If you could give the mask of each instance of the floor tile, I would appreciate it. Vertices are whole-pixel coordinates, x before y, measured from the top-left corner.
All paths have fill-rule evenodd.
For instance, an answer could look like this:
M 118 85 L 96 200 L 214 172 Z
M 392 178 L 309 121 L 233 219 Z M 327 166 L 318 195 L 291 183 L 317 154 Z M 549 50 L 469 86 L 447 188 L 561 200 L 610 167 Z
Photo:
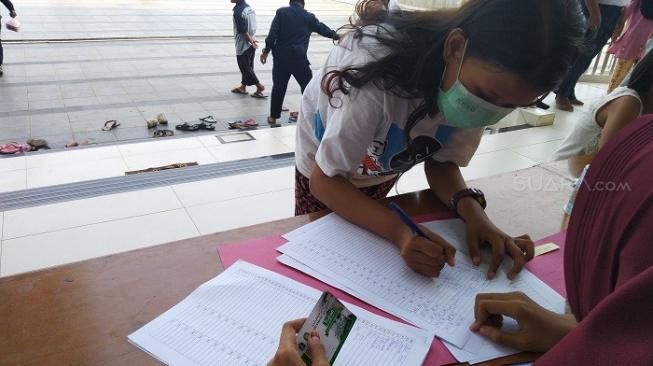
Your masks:
M 8 171 L 2 172 L 2 179 L 0 179 L 0 192 L 7 192 L 21 190 L 26 189 L 26 170 L 14 170 L 12 171 Z
M 506 150 L 497 151 L 474 156 L 468 167 L 461 168 L 462 173 L 465 180 L 471 180 L 523 169 L 528 168 L 539 164 L 535 161 L 527 158 L 512 151 Z
M 194 206 L 207 203 L 224 201 L 238 198 L 294 188 L 294 166 L 285 168 L 269 170 L 258 172 L 183 184 L 173 186 L 174 190 L 185 207 Z
M 15 170 L 22 170 L 26 169 L 26 156 L 15 156 L 17 157 L 12 157 L 0 158 L 0 172 L 5 172 Z
M 81 163 L 86 163 L 114 158 L 121 158 L 120 152 L 116 146 L 109 146 L 107 147 L 91 147 L 74 150 L 69 150 L 58 152 L 49 153 L 27 156 L 27 169 L 68 165 L 73 165 Z
M 512 147 L 519 147 L 532 145 L 551 141 L 566 138 L 565 134 L 549 126 L 544 127 L 537 127 L 503 133 L 483 136 L 483 140 L 491 144 L 498 146 L 511 148 Z
M 124 157 L 130 156 L 154 153 L 157 152 L 183 150 L 205 148 L 198 138 L 176 138 L 174 139 L 161 139 L 148 142 L 120 145 L 118 148 Z
M 149 153 L 136 155 L 128 155 L 123 158 L 129 170 L 138 170 L 178 163 L 183 163 L 196 162 L 200 165 L 215 163 L 218 161 L 206 148 L 202 147 L 201 148 L 181 150 L 163 151 Z
M 221 202 L 202 205 L 187 208 L 188 213 L 203 235 L 257 224 L 290 217 L 294 215 L 294 189 L 286 190 L 241 198 Z M 243 207 L 250 207 L 247 211 L 243 213 Z
M 513 148 L 511 150 L 521 155 L 526 157 L 539 163 L 546 163 L 550 162 L 554 160 L 554 156 L 555 151 L 559 148 L 563 141 L 564 140 L 556 140 L 552 141 L 523 147 Z
M 183 208 L 170 186 L 152 189 L 122 193 L 54 204 L 8 211 L 6 212 L 3 236 L 4 240 L 93 224 L 177 209 Z
M 28 188 L 34 188 L 62 184 L 105 178 L 111 177 L 122 176 L 129 170 L 122 158 L 113 158 L 111 159 L 97 160 L 71 164 L 47 166 L 43 166 L 36 168 L 28 168 L 27 173 L 27 184 Z
M 214 155 L 219 162 L 231 161 L 254 158 L 264 156 L 269 156 L 292 152 L 293 150 L 277 139 L 272 140 L 262 140 L 243 142 L 228 144 L 224 144 L 217 146 L 208 148 L 210 152 Z
M 47 233 L 7 240 L 2 241 L 1 271 L 0 275 L 5 276 L 64 264 L 142 248 L 197 236 L 198 232 L 195 226 L 183 208 L 154 214 L 107 222 Z

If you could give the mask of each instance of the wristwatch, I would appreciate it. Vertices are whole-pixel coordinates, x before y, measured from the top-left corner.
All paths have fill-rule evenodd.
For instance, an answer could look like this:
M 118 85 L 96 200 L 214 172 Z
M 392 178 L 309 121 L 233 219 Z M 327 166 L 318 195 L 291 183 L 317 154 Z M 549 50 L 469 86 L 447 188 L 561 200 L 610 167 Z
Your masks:
M 457 212 L 457 208 L 458 202 L 462 199 L 467 197 L 471 197 L 475 199 L 481 206 L 484 210 L 487 206 L 487 202 L 484 194 L 480 189 L 472 188 L 468 188 L 458 192 L 454 194 L 449 203 L 449 208 L 456 212 Z

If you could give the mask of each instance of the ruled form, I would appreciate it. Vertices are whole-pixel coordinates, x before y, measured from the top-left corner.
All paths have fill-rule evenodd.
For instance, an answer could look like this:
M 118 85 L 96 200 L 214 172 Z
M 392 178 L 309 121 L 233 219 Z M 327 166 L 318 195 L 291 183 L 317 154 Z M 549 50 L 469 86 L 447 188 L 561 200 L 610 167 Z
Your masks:
M 168 365 L 266 365 L 277 350 L 282 324 L 289 320 L 306 317 L 319 299 L 321 292 L 277 274 L 245 262 L 239 261 L 217 277 L 202 285 L 184 300 L 128 337 L 129 341 Z M 375 365 L 421 365 L 432 342 L 432 336 L 421 330 L 377 316 L 350 304 L 345 304 L 358 318 L 334 365 L 369 365 L 371 359 Z
M 564 312 L 564 299 L 536 277 L 524 269 L 516 281 L 507 280 L 505 267 L 512 263 L 506 263 L 497 273 L 495 280 L 486 280 L 487 263 L 476 268 L 465 254 L 457 254 L 455 268 L 445 267 L 439 278 L 433 279 L 419 275 L 406 265 L 395 245 L 369 232 L 350 223 L 334 213 L 283 236 L 291 241 L 277 250 L 300 263 L 304 269 L 309 268 L 314 274 L 319 273 L 321 280 L 432 333 L 463 351 L 472 334 L 468 328 L 474 318 L 473 306 L 477 293 L 522 291 L 546 308 L 558 312 Z M 457 247 L 464 247 L 464 239 L 459 220 L 453 220 L 449 226 L 444 222 L 428 225 L 443 233 L 447 240 Z

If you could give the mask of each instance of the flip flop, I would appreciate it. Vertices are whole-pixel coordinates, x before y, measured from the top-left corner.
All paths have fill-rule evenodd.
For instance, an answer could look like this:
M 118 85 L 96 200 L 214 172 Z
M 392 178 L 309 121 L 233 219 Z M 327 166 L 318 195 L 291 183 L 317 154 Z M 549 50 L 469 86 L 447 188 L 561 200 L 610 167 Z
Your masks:
M 168 125 L 168 120 L 164 113 L 159 113 L 155 118 L 160 125 Z
M 150 129 L 157 127 L 159 125 L 159 121 L 156 119 L 150 119 L 146 121 L 146 124 L 149 130 Z
M 217 123 L 217 120 L 211 115 L 208 116 L 199 118 L 199 120 L 206 123 L 210 123 L 212 124 Z
M 256 127 L 260 125 L 253 119 L 249 119 L 245 121 L 242 123 L 246 126 L 251 127 Z
M 104 123 L 104 128 L 103 126 L 102 131 L 110 131 L 115 128 L 121 125 L 115 120 L 109 120 Z
M 186 122 L 182 123 L 184 124 L 176 125 L 175 129 L 176 128 L 177 130 L 186 131 L 196 131 L 200 129 L 200 128 L 199 124 L 196 124 L 192 125 Z
M 174 135 L 174 131 L 170 130 L 158 130 L 154 132 L 153 136 L 154 138 L 161 137 L 165 137 L 172 136 Z
M 245 91 L 243 91 L 238 88 L 235 88 L 231 90 L 232 93 L 244 95 L 247 95 L 250 94 Z
M 269 96 L 263 94 L 263 93 L 258 91 L 251 94 L 251 97 L 259 99 L 265 99 Z
M 25 144 L 20 144 L 15 142 L 11 142 L 3 145 L 0 145 L 0 154 L 5 155 L 9 155 L 30 151 L 31 147 L 29 145 Z
M 50 149 L 49 145 L 48 147 L 48 142 L 44 139 L 31 139 L 27 140 L 27 145 L 30 145 L 32 151 L 37 151 L 41 149 Z
M 289 111 L 289 108 L 284 106 L 283 108 L 282 106 L 282 112 L 286 112 Z
M 199 124 L 194 125 L 196 126 L 201 130 L 205 130 L 214 131 L 216 128 L 215 124 L 212 124 L 203 122 Z

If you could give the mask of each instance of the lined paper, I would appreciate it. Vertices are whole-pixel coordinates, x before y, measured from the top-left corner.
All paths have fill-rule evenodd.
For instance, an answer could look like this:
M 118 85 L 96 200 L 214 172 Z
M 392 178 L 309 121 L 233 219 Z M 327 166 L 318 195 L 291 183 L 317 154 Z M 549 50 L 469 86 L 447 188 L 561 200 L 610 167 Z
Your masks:
M 266 365 L 277 350 L 282 323 L 307 316 L 321 295 L 319 291 L 277 274 L 245 262 L 239 261 L 217 277 L 202 285 L 184 300 L 128 337 L 131 342 L 161 361 L 171 365 Z M 432 337 L 427 332 L 380 317 L 353 305 L 345 304 L 358 318 L 334 365 L 369 365 L 372 359 L 374 365 L 421 365 L 432 342 Z
M 457 254 L 455 268 L 445 267 L 438 279 L 427 278 L 416 273 L 405 264 L 395 245 L 371 233 L 348 222 L 333 213 L 284 236 L 291 241 L 278 250 L 323 277 L 323 281 L 350 293 L 379 308 L 433 333 L 461 350 L 466 350 L 465 345 L 473 337 L 468 328 L 474 319 L 473 307 L 476 293 L 522 291 L 546 308 L 558 312 L 564 312 L 564 299 L 527 270 L 523 270 L 517 280 L 511 281 L 506 278 L 506 267 L 512 263 L 505 263 L 497 273 L 497 277 L 491 281 L 486 279 L 487 264 L 476 268 L 465 254 Z M 426 227 L 440 226 L 436 231 L 460 249 L 464 249 L 464 238 L 459 221 L 453 220 L 450 225 L 443 221 Z

